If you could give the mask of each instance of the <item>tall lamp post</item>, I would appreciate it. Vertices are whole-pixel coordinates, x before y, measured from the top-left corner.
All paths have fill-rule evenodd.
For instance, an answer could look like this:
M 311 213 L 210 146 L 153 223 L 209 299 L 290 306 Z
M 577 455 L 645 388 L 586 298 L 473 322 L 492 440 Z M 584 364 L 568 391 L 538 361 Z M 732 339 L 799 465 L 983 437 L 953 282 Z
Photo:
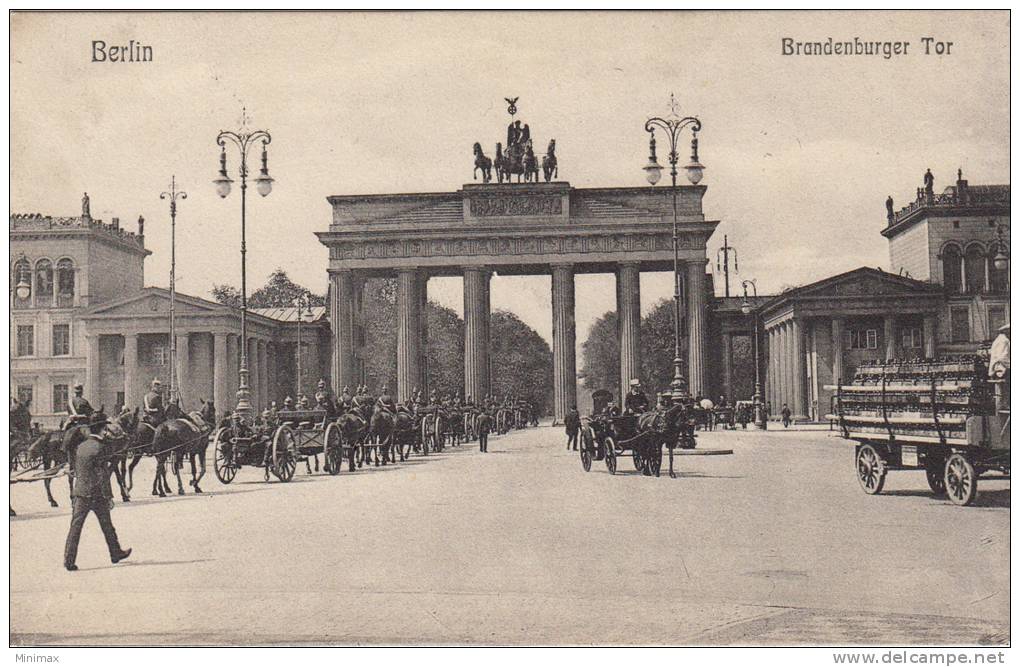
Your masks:
M 160 194 L 160 200 L 170 199 L 171 231 L 171 256 L 170 279 L 169 323 L 170 355 L 169 398 L 171 402 L 179 401 L 179 384 L 177 376 L 177 355 L 175 325 L 175 228 L 177 205 L 177 199 L 187 199 L 187 193 L 176 189 L 175 175 L 172 175 L 170 189 Z
M 755 379 L 755 391 L 753 397 L 754 418 L 756 427 L 762 430 L 767 430 L 767 423 L 765 419 L 762 400 L 760 347 L 759 342 L 759 332 L 758 327 L 759 321 L 757 309 L 758 294 L 755 280 L 742 280 L 743 300 L 741 308 L 742 313 L 746 315 L 753 313 L 753 328 Z M 751 286 L 756 306 L 752 307 L 748 297 L 748 286 Z
M 661 129 L 668 139 L 670 150 L 668 156 L 670 167 L 673 220 L 672 236 L 674 287 L 674 374 L 671 383 L 671 393 L 674 400 L 681 400 L 689 397 L 687 380 L 683 377 L 680 340 L 681 332 L 681 281 L 679 269 L 679 239 L 677 206 L 678 188 L 677 180 L 678 172 L 678 160 L 677 143 L 682 130 L 688 126 L 692 128 L 691 153 L 690 162 L 684 167 L 689 181 L 695 186 L 701 181 L 705 167 L 699 162 L 697 153 L 698 143 L 697 133 L 701 128 L 700 120 L 695 117 L 680 117 L 677 111 L 677 102 L 671 94 L 671 113 L 664 118 L 654 117 L 646 122 L 645 129 L 650 135 L 650 155 L 648 164 L 643 168 L 648 182 L 653 186 L 660 180 L 663 167 L 657 162 L 656 151 L 655 129 Z
M 27 276 L 23 268 L 27 266 L 28 260 L 24 252 L 20 252 L 13 264 L 14 275 L 9 284 L 9 291 L 16 300 L 26 301 L 31 295 L 30 268 Z M 13 357 L 12 346 L 9 346 L 9 382 L 11 395 L 21 401 L 14 386 L 13 369 Z M 17 347 L 17 333 L 16 326 L 12 325 L 11 340 L 14 341 L 13 348 L 16 353 Z M 14 309 L 13 299 L 10 307 Z
M 307 292 L 303 292 L 295 301 L 295 305 L 297 309 L 297 334 L 298 338 L 297 347 L 297 372 L 295 392 L 295 401 L 299 401 L 301 394 L 301 388 L 303 384 L 302 359 L 302 335 L 301 326 L 303 318 L 306 313 L 310 316 L 310 300 Z
M 247 325 L 246 264 L 246 196 L 248 169 L 247 164 L 248 152 L 251 147 L 260 143 L 262 147 L 260 175 L 255 180 L 259 194 L 265 198 L 272 190 L 273 180 L 268 174 L 266 146 L 272 141 L 268 131 L 260 130 L 249 131 L 246 127 L 247 118 L 242 111 L 242 129 L 237 132 L 229 131 L 221 131 L 217 137 L 217 143 L 221 148 L 219 176 L 213 181 L 219 196 L 224 199 L 229 195 L 233 181 L 228 176 L 226 166 L 226 146 L 229 141 L 238 148 L 240 157 L 239 173 L 241 181 L 241 354 L 237 395 L 238 402 L 235 411 L 243 420 L 249 421 L 252 413 L 251 396 L 249 383 Z

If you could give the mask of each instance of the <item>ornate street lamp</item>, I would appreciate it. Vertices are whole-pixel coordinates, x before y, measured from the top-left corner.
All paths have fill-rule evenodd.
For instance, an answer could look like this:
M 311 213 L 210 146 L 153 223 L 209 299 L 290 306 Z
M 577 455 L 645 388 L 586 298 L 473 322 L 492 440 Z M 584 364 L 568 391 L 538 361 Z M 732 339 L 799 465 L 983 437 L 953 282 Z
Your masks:
M 14 267 L 16 272 L 15 280 L 17 281 L 14 292 L 18 300 L 25 300 L 29 298 L 31 294 L 31 287 L 30 278 L 25 274 L 30 274 L 30 271 L 21 270 L 27 265 L 27 256 L 22 252 L 14 263 Z
M 755 280 L 742 280 L 743 300 L 741 307 L 742 313 L 746 315 L 753 313 L 753 334 L 755 377 L 755 391 L 752 399 L 754 412 L 755 426 L 761 430 L 767 430 L 767 422 L 764 414 L 760 372 L 761 366 L 759 339 L 759 321 L 757 308 L 752 306 L 748 298 L 748 285 L 752 288 L 754 298 L 757 306 L 758 296 Z
M 171 253 L 170 286 L 169 323 L 170 353 L 169 398 L 171 402 L 179 401 L 179 385 L 177 381 L 177 354 L 175 328 L 175 229 L 177 199 L 187 199 L 186 192 L 176 190 L 175 176 L 172 174 L 170 189 L 160 194 L 160 199 L 169 199 L 170 203 L 171 229 Z
M 1006 270 L 1009 265 L 1009 256 L 1007 244 L 1002 235 L 1002 226 L 996 224 L 996 252 L 993 258 L 993 263 L 995 268 L 1000 271 Z
M 673 265 L 674 281 L 674 373 L 671 383 L 671 393 L 674 401 L 689 398 L 688 384 L 682 373 L 681 347 L 680 343 L 681 305 L 681 281 L 679 269 L 679 248 L 677 203 L 678 189 L 677 179 L 678 173 L 677 165 L 679 161 L 677 149 L 678 138 L 684 128 L 690 126 L 692 130 L 691 161 L 684 167 L 689 181 L 695 186 L 701 181 L 705 167 L 699 162 L 697 153 L 698 143 L 697 133 L 701 128 L 700 120 L 695 117 L 680 117 L 677 111 L 677 102 L 671 94 L 671 113 L 664 118 L 654 117 L 646 122 L 645 129 L 650 135 L 649 145 L 650 155 L 648 164 L 643 168 L 648 182 L 653 186 L 658 183 L 663 167 L 657 162 L 656 151 L 655 129 L 662 129 L 669 141 L 670 150 L 668 156 L 670 167 L 673 215 L 672 243 L 674 259 Z
M 227 174 L 225 145 L 229 141 L 238 148 L 240 156 L 239 172 L 241 183 L 241 355 L 239 374 L 238 402 L 235 411 L 242 419 L 249 422 L 252 412 L 248 365 L 247 316 L 246 272 L 246 195 L 248 171 L 247 162 L 249 148 L 258 143 L 262 143 L 261 173 L 255 180 L 259 194 L 264 197 L 271 193 L 273 180 L 268 174 L 266 146 L 272 141 L 268 131 L 260 130 L 251 131 L 247 129 L 247 116 L 243 109 L 242 114 L 242 127 L 238 132 L 228 131 L 221 131 L 216 140 L 221 149 L 219 177 L 213 180 L 217 193 L 223 199 L 229 195 L 233 181 Z

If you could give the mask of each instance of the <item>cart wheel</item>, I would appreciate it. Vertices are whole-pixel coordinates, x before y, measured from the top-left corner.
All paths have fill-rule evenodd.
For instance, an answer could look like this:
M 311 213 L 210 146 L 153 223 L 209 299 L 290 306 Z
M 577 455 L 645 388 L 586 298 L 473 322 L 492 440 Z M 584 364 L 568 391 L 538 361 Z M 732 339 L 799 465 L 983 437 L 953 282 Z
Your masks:
M 639 449 L 635 448 L 632 452 L 632 457 L 635 469 L 640 472 L 644 471 L 644 463 L 642 455 Z
M 611 436 L 607 436 L 605 439 L 605 460 L 607 468 L 611 474 L 615 474 L 617 467 L 615 443 Z
M 234 462 L 234 456 L 233 447 L 230 441 L 232 434 L 230 427 L 223 427 L 218 430 L 214 437 L 214 470 L 217 478 L 224 484 L 228 484 L 233 480 L 236 475 L 238 468 Z
M 977 476 L 972 464 L 964 455 L 957 453 L 950 456 L 946 463 L 944 481 L 945 487 L 951 502 L 958 505 L 965 506 L 973 502 L 977 495 Z
M 591 468 L 592 459 L 589 451 L 586 447 L 582 446 L 580 453 L 581 458 L 582 466 L 585 472 L 589 472 Z
M 324 456 L 325 460 L 324 465 L 326 471 L 331 475 L 337 475 L 341 470 L 343 455 L 343 449 L 342 440 L 338 426 L 334 423 L 330 423 L 327 427 L 324 436 Z
M 292 430 L 288 426 L 284 425 L 278 428 L 273 438 L 272 445 L 273 451 L 272 473 L 282 482 L 287 482 L 291 481 L 296 470 L 297 460 L 296 441 Z
M 943 496 L 946 492 L 944 459 L 940 459 L 933 463 L 930 462 L 926 467 L 926 477 L 930 488 L 936 496 Z
M 856 457 L 856 464 L 858 481 L 866 494 L 872 495 L 880 493 L 884 485 L 886 470 L 885 463 L 875 448 L 871 445 L 866 444 L 859 446 Z

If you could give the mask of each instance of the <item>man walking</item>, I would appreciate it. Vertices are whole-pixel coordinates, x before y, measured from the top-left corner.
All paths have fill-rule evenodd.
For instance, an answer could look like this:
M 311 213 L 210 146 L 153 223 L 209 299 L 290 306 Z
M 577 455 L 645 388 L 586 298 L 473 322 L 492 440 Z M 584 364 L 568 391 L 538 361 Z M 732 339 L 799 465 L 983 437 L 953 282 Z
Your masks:
M 89 512 L 95 512 L 105 538 L 112 562 L 116 564 L 131 555 L 131 549 L 122 550 L 110 514 L 112 499 L 109 462 L 111 443 L 107 442 L 103 432 L 108 420 L 100 413 L 96 413 L 90 420 L 88 438 L 78 446 L 75 455 L 74 474 L 75 478 L 72 493 L 72 518 L 65 546 L 64 565 L 68 571 L 77 571 L 76 556 L 83 526 Z
M 491 418 L 487 410 L 483 410 L 477 417 L 476 426 L 479 440 L 480 452 L 488 453 L 487 452 L 488 435 L 491 429 Z
M 791 422 L 791 411 L 788 406 L 788 405 L 784 403 L 781 410 L 781 415 L 782 421 L 784 428 L 788 428 Z
M 579 413 L 576 406 L 572 406 L 565 415 L 564 422 L 565 427 L 568 438 L 567 446 L 567 450 L 578 451 L 578 436 L 581 424 Z

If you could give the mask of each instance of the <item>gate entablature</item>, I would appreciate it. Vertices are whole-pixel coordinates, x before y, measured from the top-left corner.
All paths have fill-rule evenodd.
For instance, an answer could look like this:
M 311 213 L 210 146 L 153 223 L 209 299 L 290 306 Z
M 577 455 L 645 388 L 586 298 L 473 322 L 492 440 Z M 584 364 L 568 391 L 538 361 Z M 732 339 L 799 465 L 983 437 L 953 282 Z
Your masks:
M 574 188 L 564 181 L 532 184 L 469 184 L 452 193 L 329 196 L 334 212 L 329 231 L 316 234 L 330 249 L 330 269 L 352 269 L 379 275 L 410 266 L 425 268 L 431 275 L 459 275 L 466 266 L 489 266 L 508 273 L 549 274 L 549 265 L 565 263 L 575 265 L 575 272 L 611 272 L 619 262 L 638 262 L 642 270 L 672 270 L 672 201 L 665 190 L 648 187 L 602 188 Z M 685 261 L 705 260 L 705 246 L 718 222 L 705 220 L 701 206 L 705 186 L 681 186 L 678 199 L 680 260 Z

